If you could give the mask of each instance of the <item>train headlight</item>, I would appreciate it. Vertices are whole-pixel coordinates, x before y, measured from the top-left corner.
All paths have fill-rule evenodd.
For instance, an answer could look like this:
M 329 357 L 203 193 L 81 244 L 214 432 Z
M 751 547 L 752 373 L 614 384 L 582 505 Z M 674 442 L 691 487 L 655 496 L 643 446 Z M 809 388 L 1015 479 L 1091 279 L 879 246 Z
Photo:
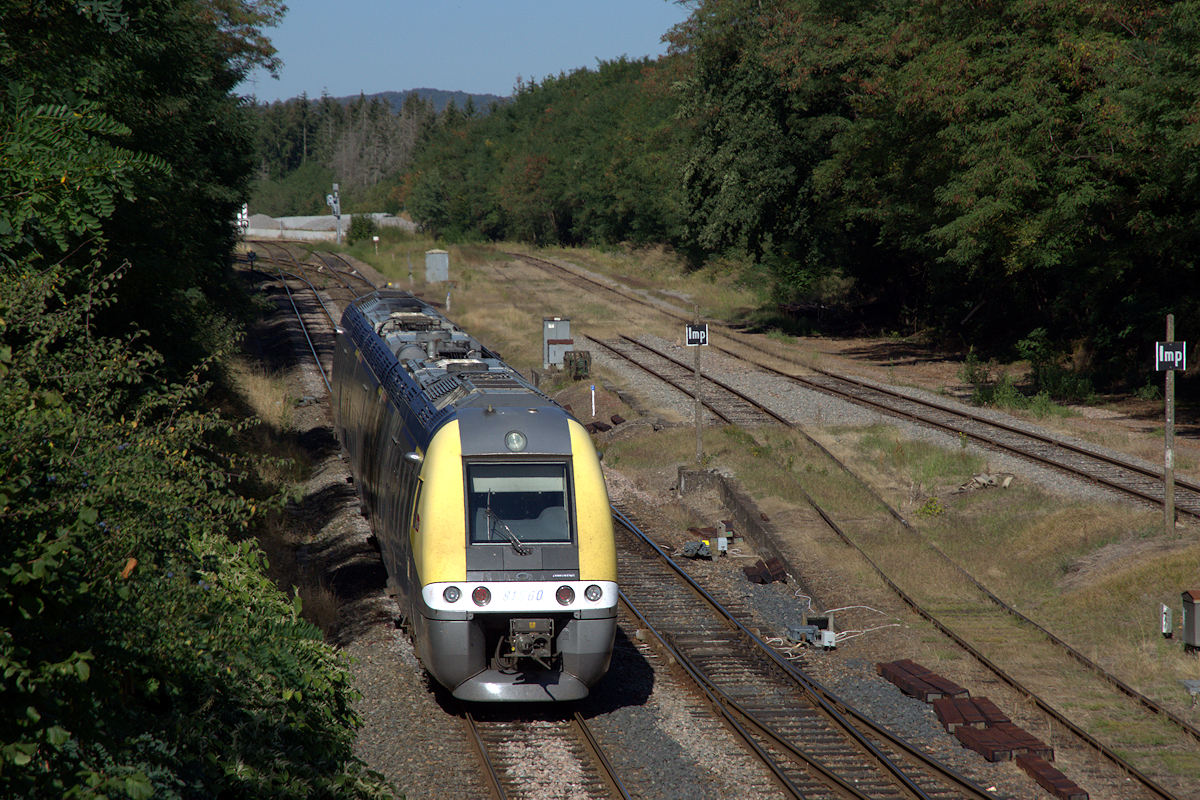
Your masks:
M 562 585 L 557 590 L 555 595 L 558 602 L 562 605 L 566 606 L 571 604 L 575 598 L 574 590 L 568 585 Z
M 601 599 L 603 592 L 600 586 L 594 584 L 587 586 L 584 593 L 587 600 L 594 602 Z
M 491 601 L 491 592 L 484 586 L 477 586 L 472 592 L 472 599 L 477 606 L 485 606 Z
M 456 586 L 447 586 L 443 592 L 443 598 L 449 603 L 456 603 L 461 597 L 461 590 Z
M 521 431 L 509 431 L 505 436 L 505 445 L 510 452 L 521 452 L 527 447 L 527 438 Z

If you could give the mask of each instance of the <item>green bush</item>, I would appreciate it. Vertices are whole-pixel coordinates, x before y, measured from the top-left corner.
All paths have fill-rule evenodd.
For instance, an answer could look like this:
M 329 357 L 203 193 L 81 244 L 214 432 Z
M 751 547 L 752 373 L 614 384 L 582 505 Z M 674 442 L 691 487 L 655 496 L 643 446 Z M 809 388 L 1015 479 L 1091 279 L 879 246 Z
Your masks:
M 123 4 L 101 0 L 86 5 L 1 2 L 0 70 L 9 80 L 0 94 L 0 483 L 0 781 L 0 798 L 373 797 L 382 792 L 351 751 L 356 720 L 348 675 L 336 654 L 267 578 L 262 553 L 247 537 L 249 525 L 283 498 L 255 497 L 250 463 L 233 448 L 240 425 L 213 412 L 205 368 L 234 342 L 232 323 L 216 312 L 223 291 L 233 215 L 245 188 L 240 101 L 227 93 L 239 76 L 223 59 L 258 61 L 246 40 L 279 3 L 227 4 L 245 26 L 233 35 L 195 4 Z M 174 321 L 169 356 L 148 346 L 150 329 L 161 347 L 161 305 Z M 127 80 L 132 61 L 139 65 L 138 80 Z
M 1138 399 L 1145 400 L 1161 400 L 1163 396 L 1163 390 L 1156 382 L 1149 382 L 1136 390 L 1134 394 Z
M 347 236 L 347 244 L 353 244 L 358 241 L 369 240 L 378 233 L 379 227 L 371 216 L 367 214 L 353 214 Z
M 27 285 L 0 280 L 0 349 L 0 415 L 7 421 L 0 434 L 0 675 L 0 714 L 13 723 L 0 740 L 0 796 L 256 797 L 369 796 L 376 792 L 351 753 L 355 717 L 348 673 L 319 634 L 267 578 L 259 547 L 240 533 L 274 501 L 261 502 L 238 491 L 249 465 L 225 450 L 237 426 L 202 408 L 206 387 L 197 374 L 181 384 L 165 385 L 154 372 L 159 356 L 132 343 L 87 336 L 85 320 L 103 291 L 56 308 L 54 281 L 38 281 L 41 303 Z
M 1057 400 L 1077 401 L 1085 400 L 1093 394 L 1093 388 L 1089 379 L 1063 365 L 1065 355 L 1050 343 L 1048 335 L 1044 328 L 1037 328 L 1017 343 L 1017 350 L 1021 358 L 1029 360 L 1031 371 L 1031 381 L 1035 393 L 1044 393 Z

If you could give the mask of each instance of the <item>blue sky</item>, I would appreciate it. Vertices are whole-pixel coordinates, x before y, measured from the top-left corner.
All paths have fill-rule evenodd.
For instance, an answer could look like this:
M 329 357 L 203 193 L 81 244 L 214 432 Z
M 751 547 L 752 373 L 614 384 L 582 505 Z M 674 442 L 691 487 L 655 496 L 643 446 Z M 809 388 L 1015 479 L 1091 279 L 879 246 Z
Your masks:
M 670 27 L 686 18 L 690 7 L 667 0 L 287 0 L 289 11 L 281 25 L 267 31 L 284 63 L 278 81 L 257 70 L 238 90 L 263 102 L 291 98 L 305 92 L 312 98 L 408 89 L 426 88 L 509 95 L 519 75 L 528 82 L 581 67 L 594 68 L 598 60 L 661 55 L 667 48 L 660 40 Z

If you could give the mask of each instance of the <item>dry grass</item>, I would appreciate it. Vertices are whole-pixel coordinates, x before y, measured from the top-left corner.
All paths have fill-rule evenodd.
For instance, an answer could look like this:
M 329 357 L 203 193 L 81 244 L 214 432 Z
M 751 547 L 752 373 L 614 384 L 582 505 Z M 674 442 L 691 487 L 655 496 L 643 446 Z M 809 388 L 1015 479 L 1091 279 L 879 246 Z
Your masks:
M 399 288 L 410 289 L 441 305 L 448 287 L 424 282 L 424 251 L 438 247 L 449 251 L 451 283 L 449 316 L 488 345 L 501 352 L 510 364 L 525 373 L 541 366 L 541 317 L 561 315 L 572 320 L 574 335 L 610 336 L 633 329 L 674 339 L 681 335 L 678 324 L 656 316 L 641 318 L 642 312 L 617 298 L 590 294 L 533 268 L 514 262 L 505 252 L 519 252 L 529 249 L 514 243 L 446 245 L 422 236 L 409 236 L 382 243 L 378 256 L 370 249 L 354 254 L 371 264 Z M 571 263 L 638 288 L 688 311 L 695 303 L 706 317 L 736 318 L 762 302 L 755 289 L 739 285 L 735 268 L 719 264 L 689 273 L 682 259 L 665 248 L 552 249 L 539 254 Z
M 327 634 L 335 629 L 338 618 L 338 613 L 341 602 L 337 595 L 324 581 L 319 579 L 300 582 L 297 590 L 301 599 L 301 616 L 319 629 Z
M 654 434 L 609 442 L 605 450 L 605 462 L 621 470 L 635 479 L 642 478 L 649 482 L 653 482 L 653 477 L 664 470 L 674 472 L 681 465 L 694 466 L 695 446 L 695 429 L 677 427 L 660 431 Z
M 295 425 L 294 400 L 289 394 L 286 379 L 280 375 L 268 373 L 263 367 L 244 358 L 232 358 L 224 364 L 228 382 L 238 401 L 261 421 L 243 433 L 243 449 L 254 456 L 259 479 L 263 485 L 277 491 L 299 486 L 308 476 L 311 465 L 309 454 L 299 442 Z M 260 518 L 254 533 L 267 558 L 268 575 L 283 592 L 299 593 L 302 603 L 302 616 L 325 632 L 332 631 L 337 620 L 338 598 L 321 577 L 298 563 L 295 552 L 298 543 L 295 519 L 277 511 Z
M 766 300 L 757 287 L 741 281 L 741 267 L 729 262 L 716 261 L 699 270 L 689 271 L 684 260 L 671 250 L 661 247 L 639 248 L 622 246 L 607 249 L 587 248 L 562 248 L 545 251 L 552 257 L 574 263 L 589 270 L 610 276 L 624 285 L 642 290 L 685 311 L 697 305 L 702 316 L 720 319 L 737 319 Z
M 542 361 L 541 351 L 542 321 L 508 303 L 477 303 L 464 301 L 461 305 L 463 310 L 451 313 L 456 323 L 480 340 L 487 346 L 501 353 L 507 363 L 528 375 L 530 367 L 541 367 Z
M 261 481 L 267 486 L 286 487 L 303 480 L 309 466 L 308 452 L 298 443 L 294 417 L 295 399 L 289 392 L 285 377 L 269 372 L 259 364 L 244 357 L 231 357 L 223 363 L 226 384 L 231 395 L 228 399 L 237 406 L 238 413 L 248 413 L 258 418 L 259 422 L 241 432 L 242 450 L 254 458 Z
M 858 429 L 836 428 L 831 431 L 845 444 L 850 443 L 863 457 L 863 461 L 873 466 L 871 470 L 881 476 L 904 476 L 909 487 L 922 490 L 928 495 L 942 496 L 988 468 L 984 459 L 964 448 L 949 450 L 925 441 L 913 440 L 901 436 L 897 429 L 882 424 Z
M 289 396 L 286 384 L 281 376 L 270 374 L 262 365 L 241 357 L 227 359 L 224 366 L 231 387 L 252 413 L 265 423 L 280 431 L 292 431 L 294 399 Z
M 1065 666 L 1060 679 L 1043 667 L 1065 657 L 1036 632 L 1002 615 L 950 565 L 933 555 L 926 542 L 934 542 L 990 588 L 1136 688 L 1193 720 L 1180 679 L 1196 676 L 1196 660 L 1184 655 L 1178 641 L 1158 636 L 1158 604 L 1164 602 L 1178 610 L 1180 591 L 1200 583 L 1200 543 L 1160 536 L 1153 513 L 1123 504 L 1086 503 L 1048 494 L 1019 480 L 1008 490 L 993 489 L 945 495 L 941 512 L 924 518 L 908 514 L 919 528 L 920 538 L 888 518 L 876 503 L 865 500 L 860 486 L 791 431 L 765 430 L 751 434 L 733 429 L 707 428 L 704 437 L 708 463 L 732 474 L 775 519 L 803 506 L 798 487 L 813 495 L 902 587 L 1012 670 L 1104 738 L 1152 768 L 1189 779 L 1200 776 L 1195 756 L 1159 757 L 1157 743 L 1177 741 L 1177 733 L 1151 722 L 1134 728 L 1114 717 L 1112 696 L 1074 685 Z M 838 440 L 848 443 L 853 469 L 888 477 L 893 495 L 902 495 L 907 485 L 950 491 L 988 465 L 963 451 L 904 441 L 885 425 L 859 430 L 839 429 Z M 661 482 L 679 466 L 694 461 L 694 432 L 688 426 L 609 444 L 606 462 L 637 479 Z M 877 580 L 867 567 L 817 533 L 805 532 L 805 558 L 812 564 L 838 563 L 835 579 L 864 597 L 876 593 Z M 925 651 L 936 669 L 940 660 L 961 670 L 963 656 L 932 633 Z
M 267 559 L 268 575 L 275 584 L 285 591 L 302 582 L 300 568 L 296 560 L 294 551 L 295 537 L 290 521 L 280 512 L 274 512 L 264 517 L 257 525 L 256 536 Z
M 295 520 L 281 513 L 272 513 L 260 522 L 255 532 L 256 537 L 267 558 L 268 575 L 280 590 L 290 595 L 299 594 L 301 601 L 301 616 L 327 634 L 335 628 L 340 601 L 318 570 L 300 565 L 296 555 L 297 537 Z
M 1022 483 L 1019 479 L 1010 490 L 990 489 L 943 497 L 945 509 L 937 515 L 913 519 L 924 538 L 937 544 L 955 560 L 1001 596 L 1132 685 L 1187 716 L 1186 696 L 1177 681 L 1197 674 L 1196 660 L 1184 655 L 1178 641 L 1164 640 L 1158 633 L 1159 603 L 1174 607 L 1178 624 L 1181 591 L 1200 584 L 1200 543 L 1162 535 L 1159 513 L 1124 504 L 1074 501 Z M 892 474 L 892 484 L 949 485 L 976 467 L 959 453 L 909 444 L 897 449 L 890 436 L 871 429 L 856 439 L 853 468 Z M 884 568 L 925 602 L 946 603 L 948 583 L 962 582 L 914 544 L 912 535 L 900 532 L 876 541 L 874 551 L 888 565 Z M 988 607 L 986 601 L 967 592 L 967 607 L 944 606 L 945 613 Z M 1063 686 L 1059 697 L 1086 710 L 1084 700 L 1071 700 L 1071 687 Z M 1187 775 L 1200 775 L 1195 760 L 1179 762 Z M 1148 742 L 1126 741 L 1128 747 L 1144 747 Z M 1123 742 L 1120 730 L 1104 733 Z

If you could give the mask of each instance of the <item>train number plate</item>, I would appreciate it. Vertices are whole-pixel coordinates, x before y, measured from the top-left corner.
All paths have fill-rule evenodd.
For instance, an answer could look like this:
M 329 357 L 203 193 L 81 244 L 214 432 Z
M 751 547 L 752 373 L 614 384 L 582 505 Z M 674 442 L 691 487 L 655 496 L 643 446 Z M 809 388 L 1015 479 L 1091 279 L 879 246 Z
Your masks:
M 504 603 L 520 604 L 523 603 L 537 603 L 542 601 L 547 595 L 547 589 L 540 587 L 534 588 L 507 588 L 500 592 L 501 598 Z

